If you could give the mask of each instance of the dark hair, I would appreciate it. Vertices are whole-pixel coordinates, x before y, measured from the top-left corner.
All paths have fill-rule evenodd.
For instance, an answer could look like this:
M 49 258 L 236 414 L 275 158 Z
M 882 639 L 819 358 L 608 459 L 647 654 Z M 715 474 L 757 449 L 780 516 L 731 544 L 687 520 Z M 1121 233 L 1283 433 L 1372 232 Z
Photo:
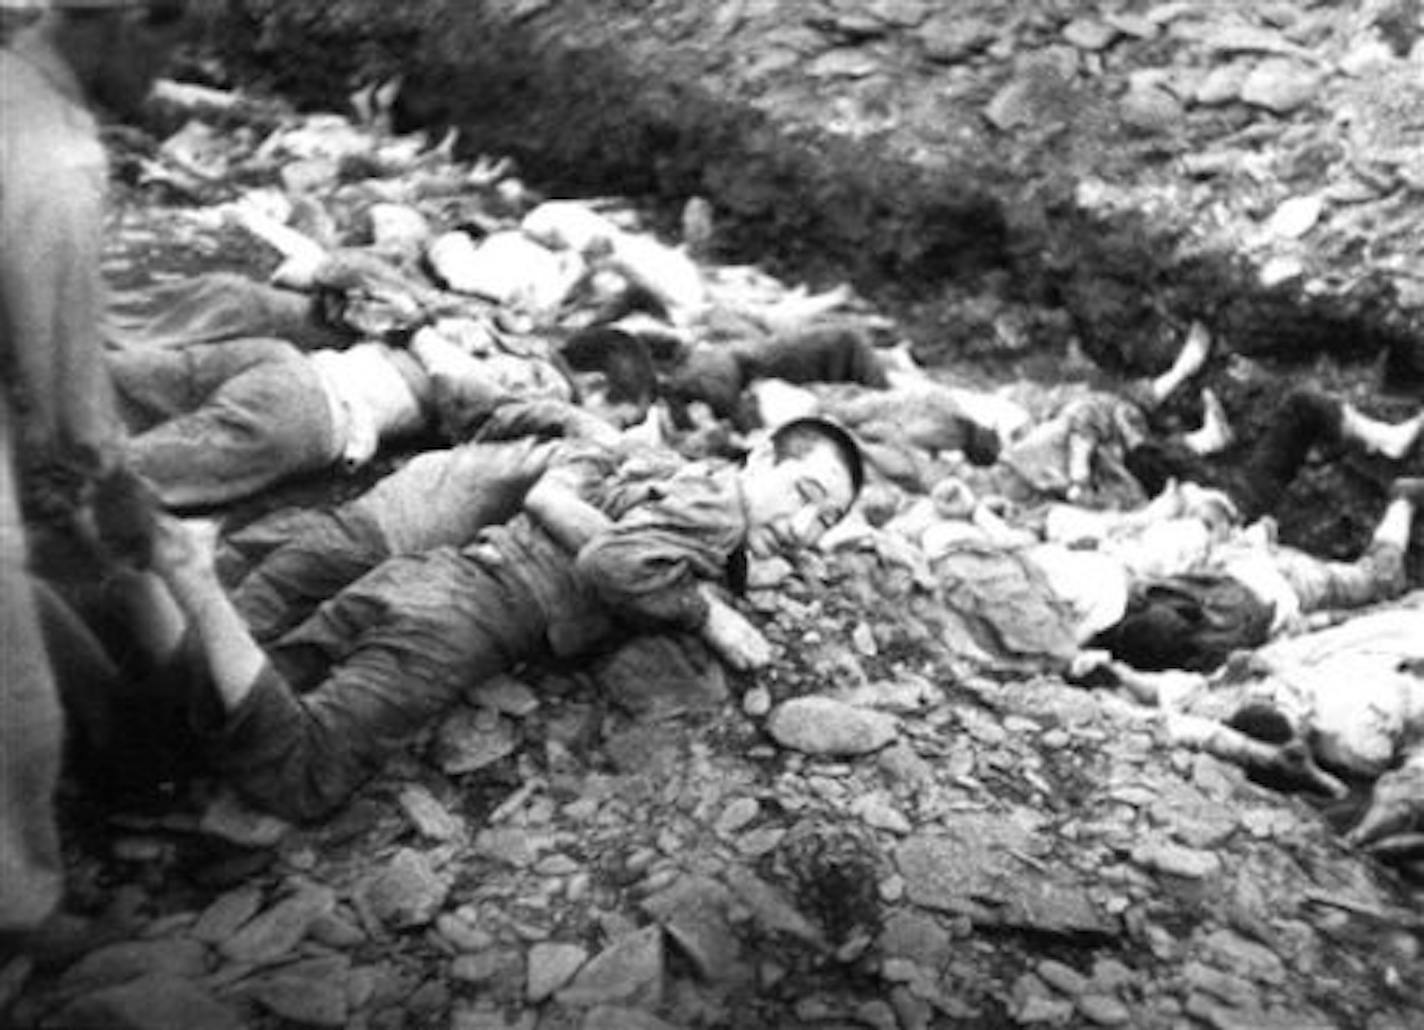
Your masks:
M 1226 723 L 1230 727 L 1256 740 L 1279 746 L 1288 743 L 1297 736 L 1295 726 L 1283 712 L 1273 705 L 1262 701 L 1254 701 L 1244 705 L 1235 712 Z
M 822 443 L 830 443 L 835 447 L 851 478 L 853 498 L 858 496 L 864 484 L 864 460 L 859 446 L 849 431 L 837 424 L 822 418 L 808 416 L 791 420 L 776 427 L 771 434 L 775 457 L 778 462 L 803 456 Z
M 657 379 L 646 345 L 637 337 L 618 329 L 607 327 L 595 327 L 575 332 L 560 348 L 559 354 L 570 369 L 576 372 L 601 372 L 606 374 L 608 399 L 612 402 L 631 402 L 641 405 L 650 404 L 658 395 Z
M 1090 646 L 1107 648 L 1117 658 L 1138 669 L 1153 671 L 1168 669 L 1209 672 L 1223 664 L 1233 651 L 1257 648 L 1268 639 L 1274 610 L 1241 582 L 1226 574 L 1204 572 L 1173 575 L 1134 584 L 1125 613 L 1118 623 L 1096 635 Z
M 61 12 L 68 18 L 81 20 L 130 11 L 141 12 L 144 16 L 143 21 L 145 25 L 155 28 L 172 26 L 182 21 L 187 16 L 188 0 L 110 0 L 106 2 L 75 0 L 58 0 L 51 4 L 52 9 Z
M 968 461 L 975 466 L 984 467 L 991 466 L 997 462 L 1002 449 L 999 434 L 994 428 L 983 425 L 970 419 L 965 419 L 964 424 L 965 437 L 962 450 Z

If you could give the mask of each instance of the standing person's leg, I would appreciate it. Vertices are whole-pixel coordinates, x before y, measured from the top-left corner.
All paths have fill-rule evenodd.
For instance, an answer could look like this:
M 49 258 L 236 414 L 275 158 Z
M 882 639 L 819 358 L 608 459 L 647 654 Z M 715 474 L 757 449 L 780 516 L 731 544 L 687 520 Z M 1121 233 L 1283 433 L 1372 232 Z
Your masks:
M 111 714 L 121 686 L 118 664 L 80 614 L 46 580 L 34 580 L 34 598 L 56 685 L 68 725 L 67 750 L 72 764 L 84 772 L 96 765 L 96 756 L 110 752 L 114 744 L 117 721 Z
M 58 835 L 52 804 L 61 764 L 63 718 L 37 615 L 32 584 L 26 566 L 26 547 L 13 464 L 13 428 L 9 408 L 0 403 L 0 594 L 4 594 L 0 607 L 0 931 L 22 930 L 38 925 L 57 907 L 62 893 L 63 873 Z
M 331 466 L 338 459 L 340 448 L 327 396 L 311 363 L 289 343 L 273 339 L 245 339 L 172 351 L 130 352 L 114 356 L 110 368 L 125 408 L 168 417 L 139 430 L 126 447 L 131 466 L 151 482 L 164 504 L 176 507 L 221 504 L 254 494 L 290 476 Z
M 186 681 L 177 661 L 187 622 L 163 584 L 154 574 L 116 566 L 97 584 L 37 581 L 36 588 L 43 628 L 68 729 L 67 757 L 71 767 L 84 781 L 84 788 L 102 798 L 115 797 L 131 790 L 144 791 L 195 768 L 191 734 L 185 722 Z

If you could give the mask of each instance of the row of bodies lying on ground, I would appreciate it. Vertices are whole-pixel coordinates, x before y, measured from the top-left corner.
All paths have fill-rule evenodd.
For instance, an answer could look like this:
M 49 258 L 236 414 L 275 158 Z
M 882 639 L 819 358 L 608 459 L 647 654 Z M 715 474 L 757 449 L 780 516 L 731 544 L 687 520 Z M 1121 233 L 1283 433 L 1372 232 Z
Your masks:
M 381 199 L 365 208 L 372 245 L 334 251 L 293 230 L 284 219 L 319 202 L 265 191 L 227 208 L 242 224 L 283 251 L 276 289 L 230 278 L 189 283 L 153 299 L 160 314 L 120 333 L 110 364 L 130 419 L 132 462 L 173 506 L 225 504 L 307 471 L 368 461 L 382 443 L 418 438 L 432 419 L 457 441 L 480 432 L 465 461 L 498 435 L 568 433 L 610 442 L 608 419 L 643 440 L 675 438 L 696 456 L 745 444 L 740 430 L 820 412 L 855 428 L 876 479 L 855 516 L 821 539 L 822 548 L 863 547 L 932 571 L 950 602 L 973 610 L 968 644 L 988 645 L 992 661 L 1038 659 L 1083 675 L 1104 667 L 1133 690 L 1184 706 L 1181 677 L 1163 691 L 1122 662 L 1079 653 L 1080 644 L 1103 643 L 1143 665 L 1219 666 L 1233 645 L 1253 647 L 1286 630 L 1300 608 L 1356 605 L 1398 594 L 1417 484 L 1397 490 L 1371 551 L 1353 567 L 1312 562 L 1230 523 L 1267 512 L 1314 439 L 1341 438 L 1402 460 L 1416 444 L 1424 417 L 1391 428 L 1331 400 L 1300 396 L 1282 407 L 1281 426 L 1234 493 L 1202 490 L 1163 473 L 1192 474 L 1193 459 L 1226 443 L 1230 433 L 1209 396 L 1207 426 L 1165 447 L 1148 439 L 1143 416 L 1201 369 L 1211 340 L 1196 326 L 1172 370 L 1119 396 L 1071 387 L 1017 405 L 1006 391 L 990 394 L 945 384 L 917 369 L 902 350 L 877 350 L 871 338 L 886 327 L 847 292 L 747 300 L 749 276 L 699 266 L 687 252 L 621 226 L 589 204 L 563 200 L 523 206 L 526 192 L 484 162 L 464 179 L 519 220 L 435 233 L 418 208 Z M 1340 784 L 1303 757 L 1299 741 L 1308 728 L 1324 759 L 1356 773 L 1376 775 L 1409 751 L 1418 718 L 1418 679 L 1405 664 L 1420 659 L 1413 602 L 1378 615 L 1345 644 L 1317 649 L 1359 664 L 1372 632 L 1394 642 L 1370 645 L 1380 657 L 1376 692 L 1388 703 L 1347 701 L 1317 687 L 1330 677 L 1285 669 L 1270 679 L 1275 721 L 1253 704 L 1241 724 L 1269 741 L 1186 719 L 1176 721 L 1178 735 L 1250 763 L 1285 764 L 1312 785 L 1333 792 Z M 456 528 L 427 511 L 428 531 L 393 535 L 379 498 L 432 496 L 403 490 L 393 476 L 364 514 L 380 528 L 382 557 L 473 537 L 469 514 Z M 1413 762 L 1387 774 L 1380 800 L 1357 839 L 1374 840 L 1407 819 L 1418 770 Z M 608 362 L 630 342 L 660 373 L 662 404 L 613 374 Z M 202 422 L 249 411 L 244 435 L 262 446 L 245 455 L 220 449 Z M 155 385 L 173 381 L 175 362 L 190 376 L 207 363 L 203 388 L 180 376 L 184 394 L 205 402 L 186 412 L 151 396 Z M 243 406 L 240 399 L 258 381 L 286 383 L 290 416 Z M 285 524 L 274 535 L 248 529 L 261 563 L 301 542 Z M 574 400 L 583 395 L 631 404 L 589 420 L 550 407 Z M 1134 515 L 1085 519 L 1074 508 L 1127 509 L 1146 501 L 1145 483 L 1162 489 Z M 700 245 L 708 232 L 705 208 L 694 204 L 685 222 Z M 562 353 L 539 332 L 558 316 Z M 549 402 L 537 409 L 507 403 L 514 396 Z M 996 600 L 983 583 L 1010 587 Z

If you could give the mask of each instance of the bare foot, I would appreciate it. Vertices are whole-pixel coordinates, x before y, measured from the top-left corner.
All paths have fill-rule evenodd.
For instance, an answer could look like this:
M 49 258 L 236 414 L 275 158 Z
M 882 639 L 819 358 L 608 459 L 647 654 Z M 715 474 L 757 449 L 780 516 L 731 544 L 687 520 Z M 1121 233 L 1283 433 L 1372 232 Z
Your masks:
M 1392 460 L 1398 461 L 1404 459 L 1415 447 L 1424 431 L 1424 410 L 1411 419 L 1378 432 L 1374 447 L 1379 453 Z
M 157 519 L 153 539 L 153 570 L 170 583 L 174 577 L 187 577 L 206 574 L 213 575 L 218 523 L 211 520 L 183 520 L 164 514 Z
M 1204 388 L 1201 393 L 1204 412 L 1203 424 L 1201 428 L 1184 436 L 1185 442 L 1192 451 L 1200 455 L 1211 455 L 1226 449 L 1234 442 L 1235 437 L 1224 408 L 1212 389 Z
M 1194 321 L 1189 328 L 1187 336 L 1174 364 L 1174 369 L 1184 378 L 1194 375 L 1204 366 L 1210 354 L 1212 340 L 1209 330 L 1200 322 Z

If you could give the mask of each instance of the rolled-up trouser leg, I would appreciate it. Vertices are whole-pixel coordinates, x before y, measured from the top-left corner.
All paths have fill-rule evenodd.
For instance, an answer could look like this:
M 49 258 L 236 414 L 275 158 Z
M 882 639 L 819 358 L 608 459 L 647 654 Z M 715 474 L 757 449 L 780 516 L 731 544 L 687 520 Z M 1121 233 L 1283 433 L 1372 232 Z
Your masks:
M 44 920 L 57 905 L 61 895 L 63 878 L 59 840 L 52 805 L 61 762 L 62 738 L 61 710 L 35 607 L 32 583 L 27 572 L 24 530 L 18 506 L 9 411 L 0 404 L 0 596 L 0 765 L 0 931 L 29 928 Z
M 1357 608 L 1395 597 L 1405 590 L 1404 550 L 1396 544 L 1376 541 L 1370 544 L 1362 556 L 1354 562 L 1328 561 L 1288 548 L 1282 548 L 1275 555 L 1276 564 L 1299 597 L 1302 612 Z

